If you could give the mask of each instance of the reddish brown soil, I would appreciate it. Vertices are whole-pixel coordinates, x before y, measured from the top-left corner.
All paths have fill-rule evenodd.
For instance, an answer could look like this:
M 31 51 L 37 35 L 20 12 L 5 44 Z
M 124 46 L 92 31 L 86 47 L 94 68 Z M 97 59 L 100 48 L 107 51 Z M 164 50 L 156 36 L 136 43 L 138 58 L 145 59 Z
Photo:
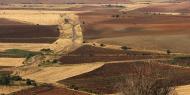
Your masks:
M 38 95 L 90 95 L 88 94 L 87 94 L 71 90 L 69 90 L 65 88 L 52 86 L 50 85 L 45 85 L 43 86 L 36 87 L 29 89 L 20 91 L 15 93 L 14 95 L 35 95 L 33 94 Z
M 15 67 L 7 66 L 0 66 L 0 74 L 9 74 L 13 73 L 13 69 L 11 69 Z
M 57 31 L 57 26 L 50 26 L 34 25 L 0 25 L 0 42 L 13 43 L 51 43 L 58 39 L 59 33 L 59 31 Z
M 107 64 L 100 68 L 95 70 L 88 73 L 87 73 L 60 81 L 60 83 L 62 83 L 72 87 L 78 88 L 82 90 L 86 90 L 98 93 L 108 93 L 108 94 L 112 93 L 116 93 L 117 91 L 116 85 L 119 83 L 127 76 L 129 77 L 131 75 L 136 74 L 136 72 L 135 68 L 144 68 L 149 67 L 147 63 L 141 62 L 138 62 L 134 63 L 121 63 Z M 162 64 L 154 64 L 152 63 L 151 65 L 152 69 L 151 67 L 152 72 L 156 71 L 156 73 L 159 69 L 159 72 L 162 76 L 171 77 L 171 79 L 174 83 L 174 85 L 179 85 L 186 84 L 190 83 L 190 69 L 180 68 Z
M 89 46 L 88 45 L 84 45 L 78 49 L 66 55 L 65 56 L 64 54 L 60 60 L 62 64 L 73 64 L 84 63 L 101 62 L 118 61 L 127 60 L 131 60 L 146 59 L 163 58 L 169 58 L 170 56 L 164 54 L 160 54 L 147 52 L 141 52 L 133 51 L 127 50 L 129 51 L 119 50 L 109 49 L 105 48 Z
M 97 10 L 93 10 L 92 12 L 84 13 L 79 14 L 81 22 L 83 23 L 84 37 L 86 40 L 93 39 L 104 38 L 119 37 L 123 36 L 140 35 L 160 35 L 171 34 L 175 35 L 182 34 L 189 34 L 190 20 L 189 16 L 182 16 L 162 15 L 154 15 L 144 14 L 140 12 L 121 12 L 117 11 L 120 9 L 116 8 L 111 8 L 101 7 Z M 117 18 L 112 16 L 119 15 L 119 17 Z
M 0 25 L 24 25 L 25 23 L 14 21 L 8 19 L 0 18 Z

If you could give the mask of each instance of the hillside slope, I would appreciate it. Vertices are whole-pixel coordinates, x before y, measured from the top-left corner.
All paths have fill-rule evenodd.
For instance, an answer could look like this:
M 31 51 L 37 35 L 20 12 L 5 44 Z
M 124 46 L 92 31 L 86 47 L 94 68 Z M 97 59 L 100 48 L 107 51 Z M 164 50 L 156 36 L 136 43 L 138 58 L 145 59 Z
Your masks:
M 97 4 L 102 3 L 100 4 L 105 3 L 126 3 L 129 1 L 127 0 L 0 0 L 0 3 L 6 4 L 15 3 L 49 3 L 50 4 L 55 3 L 59 4 L 60 3 L 86 3 L 90 4 L 94 3 Z

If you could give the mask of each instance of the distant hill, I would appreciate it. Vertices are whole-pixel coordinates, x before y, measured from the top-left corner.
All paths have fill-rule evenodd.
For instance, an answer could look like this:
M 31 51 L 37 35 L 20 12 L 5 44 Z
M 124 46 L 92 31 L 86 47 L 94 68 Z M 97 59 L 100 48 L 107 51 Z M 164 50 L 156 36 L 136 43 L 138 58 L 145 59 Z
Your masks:
M 24 4 L 22 3 L 26 4 L 31 3 L 31 4 L 40 3 L 45 3 L 54 4 L 69 3 L 83 3 L 87 4 L 85 3 L 90 4 L 96 4 L 111 3 L 109 4 L 114 3 L 128 3 L 129 0 L 0 0 L 0 3 L 3 4 L 22 4 L 20 3 Z
M 180 12 L 185 13 L 186 12 L 190 12 L 190 1 L 185 1 L 183 2 L 170 3 L 156 4 L 150 5 L 150 6 L 137 9 L 136 11 L 149 12 Z
M 147 2 L 145 1 L 150 2 L 176 2 L 189 1 L 187 0 L 0 0 L 0 4 L 22 4 L 20 3 L 24 4 L 22 3 L 26 4 L 30 4 L 41 3 L 54 4 L 69 3 L 78 3 L 93 4 L 106 4 L 104 3 L 108 4 L 121 3 L 129 3 L 130 1 L 135 2 Z

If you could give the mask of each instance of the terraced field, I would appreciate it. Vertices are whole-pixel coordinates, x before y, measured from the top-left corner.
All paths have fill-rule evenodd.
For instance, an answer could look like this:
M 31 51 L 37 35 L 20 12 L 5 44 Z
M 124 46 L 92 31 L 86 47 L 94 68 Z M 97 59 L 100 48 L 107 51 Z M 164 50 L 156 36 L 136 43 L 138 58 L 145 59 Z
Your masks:
M 117 86 L 123 79 L 127 79 L 129 77 L 134 74 L 134 75 L 138 73 L 138 70 L 142 69 L 143 70 L 151 71 L 151 73 L 156 72 L 160 74 L 161 74 L 162 77 L 166 76 L 171 78 L 171 79 L 174 84 L 172 85 L 181 85 L 188 84 L 190 83 L 189 79 L 190 77 L 190 73 L 189 75 L 190 70 L 188 68 L 178 67 L 167 65 L 154 63 L 140 62 L 133 62 L 131 63 L 120 63 L 106 64 L 100 68 L 97 69 L 88 73 L 83 74 L 78 76 L 72 77 L 65 80 L 59 81 L 59 82 L 67 85 L 67 86 L 75 88 L 81 90 L 88 91 L 101 94 L 110 94 L 117 93 L 118 90 Z
M 85 45 L 81 47 L 74 51 L 69 53 L 70 54 L 63 55 L 60 59 L 60 60 L 62 63 L 63 64 L 74 64 L 85 63 L 102 62 L 117 61 L 128 60 L 132 60 L 149 59 L 159 59 L 164 58 L 162 59 L 170 58 L 170 55 L 156 53 L 135 51 L 129 50 L 120 50 L 105 48 L 92 46 L 88 45 Z
M 58 31 L 57 25 L 42 25 L 36 24 L 38 25 L 33 25 L 29 23 L 21 22 L 14 20 L 7 19 L 3 18 L 0 18 L 0 43 L 52 43 L 58 39 L 59 35 L 59 29 Z
M 167 14 L 169 15 L 159 14 L 149 14 L 139 11 L 133 11 L 133 10 L 129 12 L 123 11 L 119 11 L 119 9 L 117 8 L 110 8 L 100 7 L 100 8 L 91 12 L 79 14 L 81 21 L 83 24 L 84 35 L 84 39 L 93 42 L 109 44 L 127 46 L 140 50 L 153 50 L 164 51 L 168 49 L 169 49 L 174 52 L 181 53 L 189 53 L 189 49 L 184 47 L 190 46 L 187 41 L 190 41 L 189 37 L 189 33 L 190 21 L 189 16 L 179 15 L 173 15 Z M 170 45 L 171 42 L 173 42 L 173 45 Z
M 17 95 L 35 95 L 33 94 L 42 95 L 53 95 L 51 94 L 56 95 L 89 95 L 89 94 L 81 92 L 79 92 L 67 89 L 62 87 L 58 87 L 50 85 L 46 85 L 42 86 L 29 89 L 19 91 L 14 94 Z

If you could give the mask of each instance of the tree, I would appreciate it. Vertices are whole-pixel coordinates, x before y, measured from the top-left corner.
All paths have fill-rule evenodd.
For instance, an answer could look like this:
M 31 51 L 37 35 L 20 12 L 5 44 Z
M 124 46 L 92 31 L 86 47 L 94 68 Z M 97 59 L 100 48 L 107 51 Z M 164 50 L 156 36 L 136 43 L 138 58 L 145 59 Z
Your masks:
M 147 64 L 140 67 L 134 65 L 133 67 L 134 73 L 130 75 L 126 76 L 126 77 L 119 85 L 119 90 L 121 93 L 121 95 L 176 95 L 175 91 L 175 87 L 170 87 L 175 85 L 171 78 L 174 76 L 168 75 L 164 75 L 163 76 L 164 72 L 153 65 L 151 65 L 155 63 L 145 63 Z
M 122 46 L 121 49 L 125 50 L 130 49 L 126 46 Z
M 171 53 L 171 51 L 169 49 L 166 51 L 169 56 Z
M 100 44 L 101 47 L 104 47 L 106 45 L 104 44 Z

